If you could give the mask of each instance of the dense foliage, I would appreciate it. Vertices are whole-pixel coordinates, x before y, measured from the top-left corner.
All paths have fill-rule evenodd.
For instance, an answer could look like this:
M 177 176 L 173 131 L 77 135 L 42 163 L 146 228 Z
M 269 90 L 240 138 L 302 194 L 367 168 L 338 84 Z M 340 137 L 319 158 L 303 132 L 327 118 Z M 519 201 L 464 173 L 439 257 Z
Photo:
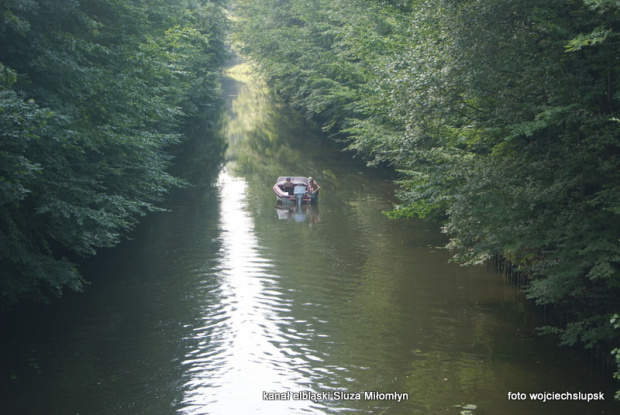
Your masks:
M 0 2 L 0 303 L 9 304 L 24 298 L 45 299 L 60 294 L 63 288 L 81 289 L 84 282 L 75 264 L 76 258 L 94 253 L 97 248 L 111 246 L 148 211 L 167 189 L 181 183 L 166 171 L 170 162 L 169 149 L 191 125 L 200 121 L 217 99 L 218 88 L 216 73 L 226 55 L 223 41 L 225 20 L 218 4 L 207 0 L 9 0 Z
M 559 334 L 562 343 L 572 345 L 618 347 L 620 334 L 614 315 L 620 311 L 620 81 L 620 5 L 610 0 L 506 0 L 484 1 L 465 0 L 391 1 L 367 0 L 235 0 L 244 51 L 255 59 L 278 91 L 305 114 L 321 122 L 331 135 L 344 140 L 370 163 L 390 164 L 401 172 L 401 206 L 389 214 L 396 217 L 429 217 L 442 221 L 457 259 L 465 263 L 478 263 L 501 254 L 533 277 L 526 293 L 539 304 L 552 304 L 568 316 L 566 326 L 545 328 Z

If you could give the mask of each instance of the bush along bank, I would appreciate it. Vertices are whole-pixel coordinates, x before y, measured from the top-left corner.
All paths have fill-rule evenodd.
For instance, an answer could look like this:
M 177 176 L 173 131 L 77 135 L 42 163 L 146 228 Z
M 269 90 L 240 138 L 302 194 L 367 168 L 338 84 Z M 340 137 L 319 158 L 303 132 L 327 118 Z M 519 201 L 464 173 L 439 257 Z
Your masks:
M 145 212 L 158 210 L 157 203 L 167 190 L 183 183 L 168 172 L 171 159 L 170 150 L 175 143 L 181 142 L 191 125 L 201 122 L 219 96 L 217 75 L 225 56 L 224 39 L 226 22 L 220 5 L 214 2 L 147 0 L 138 3 L 130 0 L 16 0 L 0 5 L 0 191 L 0 304 L 6 306 L 25 299 L 38 301 L 60 296 L 64 289 L 82 290 L 85 282 L 76 265 L 76 259 L 96 253 L 97 248 L 114 246 Z
M 238 39 L 244 53 L 254 59 L 274 88 L 299 111 L 323 124 L 325 131 L 372 164 L 392 165 L 400 174 L 400 203 L 389 216 L 441 220 L 455 259 L 465 264 L 477 264 L 500 254 L 532 279 L 526 288 L 528 298 L 540 305 L 561 308 L 566 316 L 565 323 L 543 327 L 543 332 L 555 334 L 563 345 L 578 345 L 587 349 L 601 347 L 616 351 L 620 341 L 620 219 L 620 138 L 618 42 L 620 6 L 607 0 L 553 0 L 542 3 L 535 0 L 501 0 L 492 2 L 439 0 L 420 2 L 402 0 L 278 1 L 234 0 Z

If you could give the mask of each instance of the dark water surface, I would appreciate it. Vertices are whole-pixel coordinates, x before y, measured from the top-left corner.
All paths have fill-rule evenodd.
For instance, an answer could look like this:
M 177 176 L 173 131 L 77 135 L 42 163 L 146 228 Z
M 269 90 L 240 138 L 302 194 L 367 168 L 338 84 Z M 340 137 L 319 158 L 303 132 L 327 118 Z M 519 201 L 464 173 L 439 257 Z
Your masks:
M 218 414 L 386 414 L 563 415 L 620 413 L 619 407 L 612 402 L 613 385 L 587 370 L 587 363 L 561 353 L 552 339 L 538 337 L 519 301 L 519 293 L 489 267 L 463 268 L 449 262 L 449 254 L 440 248 L 446 240 L 433 225 L 388 220 L 381 212 L 392 208 L 394 187 L 377 171 L 367 171 L 324 139 L 318 131 L 273 97 L 237 66 L 223 82 L 230 99 L 222 127 L 230 143 L 228 162 L 211 188 L 182 191 L 169 201 L 170 212 L 150 215 L 139 227 L 132 239 L 88 262 L 88 291 L 11 320 L 1 334 L 0 414 Z M 323 187 L 319 204 L 299 209 L 277 206 L 270 188 L 276 177 L 288 174 L 314 176 Z M 554 401 L 543 403 L 530 400 L 529 393 L 554 392 L 593 393 L 604 392 L 605 402 Z M 526 400 L 509 400 L 508 392 L 528 393 Z M 366 391 L 393 395 L 366 396 Z

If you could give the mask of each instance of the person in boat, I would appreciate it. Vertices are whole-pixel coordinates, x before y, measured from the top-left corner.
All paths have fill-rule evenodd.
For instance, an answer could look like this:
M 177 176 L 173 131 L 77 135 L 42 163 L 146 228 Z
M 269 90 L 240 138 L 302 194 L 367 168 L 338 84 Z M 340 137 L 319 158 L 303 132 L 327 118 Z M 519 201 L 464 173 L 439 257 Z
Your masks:
M 281 186 L 282 190 L 290 195 L 294 194 L 294 183 L 293 183 L 291 178 L 289 177 L 287 177 L 285 182 L 283 182 Z
M 310 193 L 311 197 L 315 198 L 319 195 L 318 194 L 320 187 L 312 177 L 311 177 L 307 180 L 309 180 L 309 185 L 307 189 L 308 192 Z

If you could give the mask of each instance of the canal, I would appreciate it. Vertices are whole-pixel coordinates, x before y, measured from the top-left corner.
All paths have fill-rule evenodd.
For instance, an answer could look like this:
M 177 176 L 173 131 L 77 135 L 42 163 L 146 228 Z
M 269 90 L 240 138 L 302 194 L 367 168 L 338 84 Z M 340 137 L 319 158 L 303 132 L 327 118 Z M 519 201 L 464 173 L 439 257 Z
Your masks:
M 538 336 L 516 290 L 490 267 L 462 267 L 449 262 L 450 256 L 442 247 L 447 238 L 432 224 L 387 219 L 383 213 L 395 203 L 394 188 L 386 174 L 364 168 L 273 95 L 241 65 L 231 68 L 223 81 L 227 102 L 220 129 L 228 141 L 226 161 L 214 183 L 178 191 L 167 202 L 168 211 L 150 215 L 120 247 L 104 251 L 84 265 L 90 284 L 86 292 L 14 316 L 4 326 L 0 346 L 2 368 L 0 413 L 20 415 L 242 414 L 519 415 L 620 414 L 620 407 L 613 402 L 613 384 L 588 369 L 588 362 L 562 353 L 551 339 Z M 271 187 L 276 177 L 283 175 L 314 176 L 322 187 L 319 204 L 301 207 L 277 205 Z M 601 392 L 605 401 L 565 400 Z M 540 403 L 529 394 L 552 392 L 554 400 Z M 200 164 L 187 168 L 200 177 Z

